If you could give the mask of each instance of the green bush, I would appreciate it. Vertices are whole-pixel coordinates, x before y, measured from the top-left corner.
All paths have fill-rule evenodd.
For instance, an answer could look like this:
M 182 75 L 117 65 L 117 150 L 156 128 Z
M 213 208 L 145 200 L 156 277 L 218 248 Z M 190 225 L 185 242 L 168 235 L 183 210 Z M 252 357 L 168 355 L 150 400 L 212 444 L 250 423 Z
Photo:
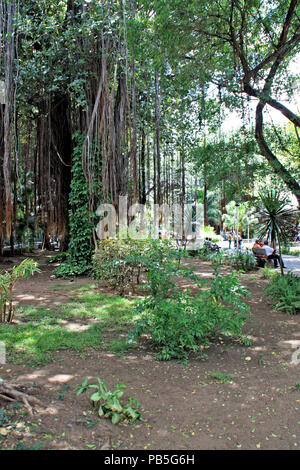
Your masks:
M 0 323 L 4 323 L 6 322 L 11 323 L 13 319 L 14 314 L 13 297 L 13 290 L 16 283 L 19 279 L 23 279 L 32 276 L 36 273 L 40 272 L 38 267 L 38 263 L 31 259 L 24 259 L 20 264 L 13 267 L 11 271 L 0 271 Z
M 225 259 L 226 264 L 230 265 L 236 269 L 245 271 L 252 271 L 256 269 L 257 269 L 257 265 L 255 256 L 250 252 L 244 252 L 238 251 L 230 255 L 228 254 Z
M 300 312 L 300 278 L 296 276 L 291 273 L 286 274 L 285 276 L 281 276 L 280 274 L 276 273 L 276 275 L 273 275 L 270 280 L 270 284 L 268 286 L 264 291 L 276 302 L 275 307 L 276 310 L 282 310 L 289 314 L 296 314 Z
M 184 254 L 181 250 L 175 250 L 167 240 L 133 240 L 129 239 L 108 239 L 100 241 L 94 254 L 92 274 L 95 279 L 104 281 L 107 285 L 123 294 L 127 287 L 140 284 L 140 279 L 141 273 L 153 268 L 159 270 L 167 266 L 172 260 L 178 263 Z
M 234 269 L 241 270 L 246 272 L 252 271 L 257 269 L 257 265 L 255 256 L 249 251 L 245 252 L 239 251 L 232 252 L 227 250 L 216 252 L 211 252 L 208 248 L 203 248 L 200 254 L 200 258 L 213 262 L 215 264 L 221 265 L 221 264 L 233 267 Z
M 227 276 L 222 276 L 216 271 L 213 281 L 198 281 L 200 289 L 199 294 L 195 296 L 189 291 L 181 292 L 172 281 L 171 277 L 175 272 L 154 271 L 150 270 L 148 274 L 150 278 L 150 285 L 154 286 L 149 297 L 140 302 L 137 308 L 137 312 L 141 317 L 130 337 L 130 342 L 136 341 L 143 334 L 150 335 L 152 340 L 159 349 L 158 358 L 162 360 L 168 360 L 172 358 L 186 359 L 189 351 L 198 351 L 209 344 L 212 337 L 219 333 L 242 337 L 242 328 L 249 312 L 248 306 L 244 303 L 243 298 L 249 294 L 247 290 L 241 286 L 237 275 L 233 273 Z M 185 274 L 197 282 L 197 278 L 186 272 Z

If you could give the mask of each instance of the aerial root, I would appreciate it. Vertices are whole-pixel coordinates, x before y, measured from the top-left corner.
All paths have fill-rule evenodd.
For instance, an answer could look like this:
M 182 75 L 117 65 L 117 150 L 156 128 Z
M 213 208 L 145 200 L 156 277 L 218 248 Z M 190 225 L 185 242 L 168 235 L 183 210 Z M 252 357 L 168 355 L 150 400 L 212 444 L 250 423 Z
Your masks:
M 34 397 L 16 389 L 21 385 L 11 384 L 4 381 L 0 381 L 0 398 L 6 401 L 13 402 L 22 402 L 31 416 L 33 413 L 33 407 L 37 405 L 42 406 L 41 401 Z

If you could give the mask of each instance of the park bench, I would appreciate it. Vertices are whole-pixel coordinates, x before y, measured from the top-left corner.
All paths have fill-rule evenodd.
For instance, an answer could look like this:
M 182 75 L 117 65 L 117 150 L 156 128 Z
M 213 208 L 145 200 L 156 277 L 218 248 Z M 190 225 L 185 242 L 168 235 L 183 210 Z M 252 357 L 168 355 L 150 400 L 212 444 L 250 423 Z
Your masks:
M 266 263 L 273 263 L 273 260 L 268 260 L 268 257 L 266 253 L 265 249 L 261 248 L 253 248 L 252 251 L 257 261 L 258 266 L 264 267 Z
M 203 246 L 209 250 L 213 252 L 218 252 L 220 251 L 220 247 L 217 244 L 213 243 L 209 243 L 205 241 Z

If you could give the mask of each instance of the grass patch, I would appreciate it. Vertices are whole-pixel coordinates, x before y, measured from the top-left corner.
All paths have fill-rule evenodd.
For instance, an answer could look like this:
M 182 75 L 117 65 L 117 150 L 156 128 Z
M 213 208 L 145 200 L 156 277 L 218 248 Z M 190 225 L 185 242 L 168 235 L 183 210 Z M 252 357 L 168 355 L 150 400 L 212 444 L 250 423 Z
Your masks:
M 274 274 L 269 281 L 269 285 L 266 287 L 265 292 L 271 297 L 275 304 L 275 309 L 280 310 L 287 313 L 292 315 L 300 313 L 300 278 L 290 273 L 285 274 L 287 275 L 281 276 L 278 272 L 275 276 Z
M 129 299 L 122 297 L 110 297 L 94 291 L 83 291 L 79 293 L 76 301 L 66 304 L 60 307 L 60 311 L 69 318 L 87 319 L 90 318 L 98 319 L 102 323 L 105 328 L 116 328 L 120 326 L 127 326 L 132 323 L 137 318 L 133 308 L 135 304 L 135 300 Z
M 221 383 L 231 383 L 234 377 L 235 376 L 233 376 L 229 374 L 225 374 L 219 371 L 214 372 L 210 373 L 208 377 L 216 380 Z
M 131 345 L 127 340 L 123 339 L 115 339 L 110 342 L 109 347 L 110 351 L 115 354 L 119 356 L 126 354 L 131 347 Z
M 1 341 L 5 343 L 7 349 L 9 362 L 20 363 L 26 363 L 29 365 L 41 365 L 51 361 L 52 358 L 51 353 L 56 351 L 69 349 L 79 351 L 93 347 L 101 347 L 102 339 L 102 327 L 98 324 L 94 324 L 84 331 L 69 331 L 63 326 L 51 323 L 46 319 L 39 323 L 35 322 L 29 322 L 24 325 L 0 325 L 0 332 Z
M 127 332 L 136 317 L 134 310 L 135 301 L 120 297 L 111 297 L 100 293 L 89 286 L 82 286 L 75 292 L 76 301 L 58 306 L 51 309 L 32 306 L 25 307 L 16 311 L 16 319 L 21 323 L 17 324 L 0 324 L 0 340 L 6 344 L 8 362 L 23 363 L 30 365 L 42 365 L 52 360 L 52 354 L 57 351 L 64 350 L 82 351 L 91 348 L 104 348 L 104 345 L 116 353 L 124 353 L 128 348 L 127 342 L 118 338 L 111 339 L 114 333 Z M 106 330 L 109 332 L 111 341 L 105 345 L 103 336 Z

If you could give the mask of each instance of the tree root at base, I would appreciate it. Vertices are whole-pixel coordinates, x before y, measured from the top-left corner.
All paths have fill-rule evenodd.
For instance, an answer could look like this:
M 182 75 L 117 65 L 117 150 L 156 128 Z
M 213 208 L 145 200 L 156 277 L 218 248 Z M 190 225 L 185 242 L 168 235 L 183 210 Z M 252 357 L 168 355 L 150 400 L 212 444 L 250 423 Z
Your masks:
M 22 402 L 31 416 L 33 413 L 33 407 L 38 405 L 42 406 L 41 401 L 34 397 L 16 389 L 21 385 L 11 384 L 4 381 L 0 380 L 0 399 L 11 402 Z

